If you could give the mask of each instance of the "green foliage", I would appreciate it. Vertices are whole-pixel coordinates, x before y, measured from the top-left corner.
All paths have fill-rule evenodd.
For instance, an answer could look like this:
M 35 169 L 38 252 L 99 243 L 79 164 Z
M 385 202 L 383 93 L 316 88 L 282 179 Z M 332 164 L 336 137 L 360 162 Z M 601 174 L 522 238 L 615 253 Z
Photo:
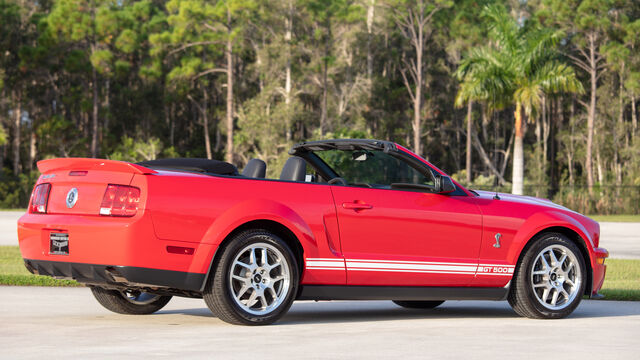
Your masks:
M 39 2 L 0 0 L 0 164 L 5 168 L 0 183 L 0 198 L 6 206 L 24 206 L 32 186 L 14 173 L 28 174 L 38 160 L 53 157 L 90 157 L 93 134 L 98 142 L 97 156 L 137 161 L 149 158 L 174 156 L 207 157 L 205 138 L 209 140 L 212 157 L 220 159 L 226 154 L 227 83 L 232 80 L 233 161 L 241 166 L 254 156 L 267 161 L 269 177 L 276 177 L 288 156 L 287 149 L 296 142 L 324 138 L 381 138 L 412 146 L 414 105 L 409 90 L 416 90 L 411 68 L 416 46 L 408 32 L 420 27 L 402 24 L 402 17 L 413 11 L 439 9 L 424 28 L 423 101 L 420 110 L 423 153 L 438 166 L 464 180 L 466 109 L 456 109 L 472 99 L 476 133 L 487 158 L 482 158 L 474 145 L 472 157 L 473 188 L 510 192 L 510 184 L 497 188 L 487 161 L 510 181 L 512 151 L 508 147 L 513 128 L 514 103 L 520 102 L 533 122 L 524 130 L 525 194 L 550 197 L 577 210 L 611 213 L 638 212 L 633 206 L 640 183 L 640 130 L 637 124 L 640 89 L 640 2 L 627 0 L 547 0 L 525 1 L 485 0 L 219 0 L 123 1 L 58 0 Z M 589 39 L 594 39 L 598 64 L 596 121 L 593 148 L 594 176 L 599 184 L 592 197 L 585 197 L 586 122 L 588 97 L 579 90 L 590 82 L 589 74 L 573 59 L 588 54 Z M 231 46 L 234 76 L 227 79 L 227 44 Z M 16 110 L 21 110 L 20 137 L 14 143 Z M 94 105 L 97 110 L 97 130 L 93 129 Z M 18 169 L 12 166 L 17 153 Z
M 7 136 L 5 131 L 3 127 L 0 124 L 0 146 L 5 144 L 7 141 Z
M 562 32 L 539 27 L 535 25 L 521 26 L 509 15 L 505 7 L 498 5 L 485 7 L 482 15 L 488 19 L 490 37 L 495 44 L 473 49 L 462 62 L 456 73 L 462 83 L 456 102 L 459 106 L 468 101 L 483 101 L 492 109 L 500 109 L 516 103 L 521 103 L 528 116 L 535 118 L 539 111 L 543 97 L 565 92 L 583 93 L 583 87 L 576 77 L 573 68 L 557 60 L 558 56 L 555 46 L 563 36 Z
M 155 160 L 161 154 L 165 157 L 178 157 L 178 155 L 172 147 L 165 149 L 159 138 L 150 138 L 146 141 L 138 141 L 131 137 L 125 136 L 122 139 L 120 144 L 116 147 L 114 152 L 109 157 L 110 159 L 131 162 L 133 163 L 142 161 Z
M 623 186 L 619 187 L 609 186 L 599 186 L 594 189 L 593 194 L 589 195 L 587 187 L 571 187 L 567 186 L 562 188 L 553 196 L 552 200 L 575 211 L 585 214 L 598 214 L 605 215 L 628 214 L 640 214 L 640 209 L 638 205 L 640 202 L 640 186 Z
M 13 176 L 8 168 L 3 168 L 0 177 L 0 208 L 27 208 L 29 201 L 31 192 L 40 174 L 36 171 L 22 173 L 17 176 Z

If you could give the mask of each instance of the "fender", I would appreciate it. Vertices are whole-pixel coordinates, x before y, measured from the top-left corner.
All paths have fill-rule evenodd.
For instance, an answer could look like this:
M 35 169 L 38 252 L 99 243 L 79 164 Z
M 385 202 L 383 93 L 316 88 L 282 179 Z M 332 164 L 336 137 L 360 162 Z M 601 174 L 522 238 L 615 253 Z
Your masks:
M 270 220 L 279 223 L 289 229 L 301 243 L 303 249 L 313 248 L 317 248 L 318 245 L 315 237 L 308 224 L 293 210 L 284 204 L 265 199 L 252 199 L 240 203 L 224 212 L 222 215 L 217 218 L 205 233 L 201 243 L 213 245 L 207 257 L 211 262 L 219 246 L 230 233 L 244 224 L 256 220 Z
M 201 243 L 212 245 L 206 255 L 206 260 L 207 268 L 201 270 L 206 273 L 201 289 L 203 292 L 213 267 L 213 260 L 218 250 L 220 245 L 227 237 L 233 231 L 244 224 L 256 220 L 270 220 L 279 223 L 289 229 L 301 243 L 304 250 L 310 247 L 317 248 L 317 242 L 308 224 L 294 211 L 290 208 L 280 203 L 274 201 L 263 199 L 254 199 L 245 201 L 234 206 L 218 217 L 206 232 Z
M 538 212 L 527 219 L 517 232 L 514 238 L 513 243 L 509 250 L 507 257 L 507 261 L 511 264 L 516 264 L 522 251 L 535 235 L 546 229 L 556 227 L 562 227 L 567 228 L 577 233 L 583 240 L 589 253 L 590 259 L 594 258 L 593 254 L 595 246 L 595 242 L 591 234 L 582 224 L 572 217 L 559 211 L 549 210 L 550 211 Z
M 291 230 L 304 245 L 316 247 L 317 243 L 315 237 L 308 224 L 293 210 L 289 207 L 281 203 L 275 201 L 264 199 L 252 199 L 240 203 L 229 209 L 216 219 L 206 232 L 201 243 L 209 243 L 217 246 L 235 229 L 245 223 L 256 220 L 271 220 L 279 223 Z

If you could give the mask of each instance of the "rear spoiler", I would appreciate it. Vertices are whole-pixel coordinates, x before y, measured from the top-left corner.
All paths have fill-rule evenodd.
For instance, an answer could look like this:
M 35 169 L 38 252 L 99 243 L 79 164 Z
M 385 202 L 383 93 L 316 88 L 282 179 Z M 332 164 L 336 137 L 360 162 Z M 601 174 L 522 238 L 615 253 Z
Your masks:
M 158 172 L 151 169 L 138 165 L 126 162 L 120 161 L 102 159 L 86 158 L 57 158 L 55 159 L 42 160 L 37 163 L 38 170 L 43 174 L 55 171 L 62 171 L 71 170 L 80 171 L 97 170 L 138 174 L 153 174 Z

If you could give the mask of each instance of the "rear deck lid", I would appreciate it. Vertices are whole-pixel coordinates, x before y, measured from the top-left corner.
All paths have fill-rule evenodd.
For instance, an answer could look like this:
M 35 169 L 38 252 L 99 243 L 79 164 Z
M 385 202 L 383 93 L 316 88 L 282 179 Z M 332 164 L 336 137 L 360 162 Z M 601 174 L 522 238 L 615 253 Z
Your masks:
M 45 160 L 38 162 L 38 168 L 42 174 L 37 183 L 51 183 L 47 209 L 47 214 L 66 214 L 99 215 L 101 204 L 108 184 L 123 185 L 129 185 L 136 174 L 152 174 L 156 171 L 141 166 L 125 162 L 99 159 L 72 158 Z

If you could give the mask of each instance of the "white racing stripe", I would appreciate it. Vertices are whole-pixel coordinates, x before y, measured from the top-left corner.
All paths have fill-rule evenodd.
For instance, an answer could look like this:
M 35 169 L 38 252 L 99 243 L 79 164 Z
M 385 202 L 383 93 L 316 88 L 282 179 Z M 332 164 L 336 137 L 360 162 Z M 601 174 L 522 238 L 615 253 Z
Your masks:
M 412 261 L 384 260 L 356 259 L 316 258 L 306 258 L 306 268 L 310 270 L 370 271 L 383 272 L 427 273 L 459 275 L 506 276 L 512 277 L 516 266 L 503 264 L 487 264 L 440 262 Z

